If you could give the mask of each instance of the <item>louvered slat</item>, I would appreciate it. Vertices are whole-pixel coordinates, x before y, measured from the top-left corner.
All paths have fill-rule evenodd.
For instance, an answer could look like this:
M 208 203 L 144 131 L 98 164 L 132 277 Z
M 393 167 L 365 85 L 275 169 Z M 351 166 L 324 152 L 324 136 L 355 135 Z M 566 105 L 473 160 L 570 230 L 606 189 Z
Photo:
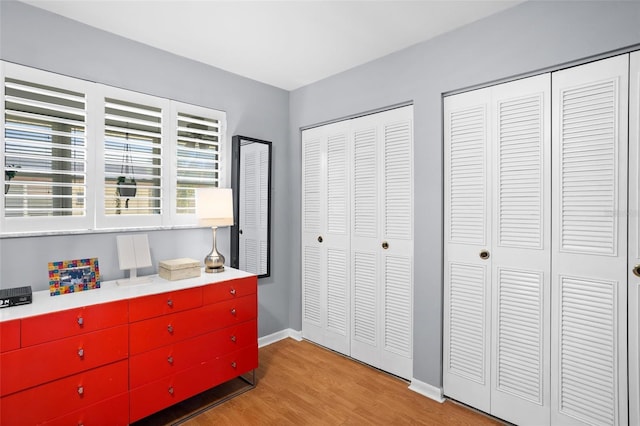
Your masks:
M 348 251 L 339 249 L 327 249 L 327 327 L 345 336 L 347 331 L 348 293 L 349 283 L 346 277 L 348 277 Z
M 353 174 L 354 182 L 353 205 L 353 230 L 355 235 L 363 237 L 376 237 L 377 233 L 377 213 L 378 209 L 377 202 L 377 179 L 378 171 L 376 149 L 376 129 L 368 129 L 354 132 L 354 170 Z
M 320 272 L 321 263 L 320 248 L 307 246 L 303 251 L 304 284 L 303 289 L 303 319 L 313 323 L 317 326 L 321 326 L 321 270 Z
M 485 268 L 478 266 L 453 263 L 449 265 L 450 271 L 449 302 L 449 358 L 446 362 L 449 372 L 479 383 L 484 384 L 486 379 L 485 372 L 485 335 L 487 328 L 484 317 L 485 308 L 484 303 L 485 296 L 484 292 Z
M 259 195 L 257 192 L 257 177 L 258 168 L 256 154 L 253 152 L 249 152 L 243 157 L 244 165 L 243 167 L 244 173 L 242 177 L 244 180 L 242 187 L 244 192 L 242 199 L 244 203 L 242 214 L 243 214 L 243 221 L 242 226 L 253 227 L 257 227 L 259 218 L 258 217 L 256 209 L 259 201 Z
M 482 106 L 463 110 L 452 112 L 449 120 L 450 130 L 450 203 L 449 207 L 450 223 L 450 242 L 461 243 L 468 243 L 481 245 L 485 244 L 486 227 L 484 218 L 486 214 L 485 153 L 486 137 L 485 133 L 486 109 Z
M 616 287 L 618 283 L 563 276 L 560 279 L 561 310 L 560 325 L 560 411 L 567 415 L 581 420 L 588 424 L 611 425 L 615 423 L 617 381 L 616 376 L 616 348 L 618 344 L 616 316 Z
M 385 349 L 406 357 L 412 357 L 411 314 L 412 287 L 411 282 L 412 265 L 409 258 L 388 255 L 385 259 L 384 280 L 384 316 L 385 320 L 384 327 L 384 339 Z
M 386 125 L 384 129 L 384 177 L 385 181 L 384 190 L 384 231 L 386 237 L 408 240 L 413 237 L 412 222 L 413 201 L 412 194 L 412 172 L 411 133 L 411 121 Z
M 178 112 L 175 119 L 177 142 L 175 154 L 177 158 L 176 179 L 176 212 L 180 214 L 195 214 L 195 188 L 212 187 L 217 186 L 219 181 L 219 165 L 221 128 L 219 119 L 208 117 Z
M 244 251 L 245 259 L 244 263 L 247 272 L 253 273 L 257 273 L 259 261 L 258 240 L 248 238 L 244 240 Z
M 110 98 L 105 98 L 103 103 L 105 132 L 104 139 L 104 215 L 156 215 L 162 213 L 162 180 L 163 156 L 162 112 L 161 108 Z M 117 191 L 117 180 L 119 176 L 136 179 L 136 193 L 134 197 L 120 196 Z
M 377 284 L 376 269 L 376 254 L 357 252 L 353 254 L 353 271 L 354 301 L 353 306 L 354 338 L 365 343 L 375 346 L 377 339 L 377 317 L 376 288 Z
M 320 222 L 321 180 L 321 166 L 320 143 L 320 139 L 312 139 L 304 142 L 304 158 L 303 162 L 304 166 L 303 185 L 303 230 L 307 232 L 316 232 L 320 231 Z
M 341 134 L 330 136 L 327 141 L 327 231 L 333 233 L 344 235 L 347 231 L 348 218 L 347 201 L 348 194 L 347 177 L 347 169 L 346 164 L 347 156 L 346 135 L 342 132 Z
M 5 77 L 4 120 L 4 166 L 5 172 L 4 184 L 5 193 L 4 217 L 51 216 L 86 216 L 87 177 L 86 104 L 85 94 Z M 15 173 L 12 179 L 8 180 L 6 172 Z
M 498 298 L 497 315 L 498 319 L 497 332 L 497 387 L 502 391 L 511 393 L 538 404 L 542 404 L 543 368 L 543 317 L 542 294 L 543 277 L 541 273 L 504 269 L 499 269 L 497 278 Z
M 617 114 L 617 86 L 615 80 L 609 80 L 561 91 L 561 138 L 560 142 L 561 182 L 561 235 L 560 240 L 563 251 L 586 253 L 615 254 L 617 246 L 617 216 L 616 211 L 618 192 L 616 177 L 617 163 L 617 138 L 616 134 Z
M 543 238 L 542 217 L 543 212 L 542 193 L 542 143 L 543 139 L 542 114 L 542 96 L 538 95 L 514 99 L 499 103 L 498 108 L 498 162 L 499 184 L 498 197 L 498 233 L 500 245 L 525 248 L 541 248 Z

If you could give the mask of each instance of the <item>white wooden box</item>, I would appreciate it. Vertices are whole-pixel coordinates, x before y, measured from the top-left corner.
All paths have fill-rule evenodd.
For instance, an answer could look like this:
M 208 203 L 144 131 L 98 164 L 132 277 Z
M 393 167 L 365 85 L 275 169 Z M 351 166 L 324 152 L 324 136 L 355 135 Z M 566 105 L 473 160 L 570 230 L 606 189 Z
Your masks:
M 172 281 L 190 278 L 199 277 L 201 272 L 200 262 L 189 258 L 180 258 L 176 259 L 172 259 L 159 262 L 159 277 Z

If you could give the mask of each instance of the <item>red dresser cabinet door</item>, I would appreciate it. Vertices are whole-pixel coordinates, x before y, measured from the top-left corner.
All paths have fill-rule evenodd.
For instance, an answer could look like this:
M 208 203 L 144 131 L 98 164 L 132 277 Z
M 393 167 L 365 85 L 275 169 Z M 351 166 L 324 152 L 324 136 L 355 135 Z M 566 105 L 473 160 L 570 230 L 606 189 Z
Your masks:
M 74 412 L 69 414 L 44 423 L 47 426 L 68 426 L 72 425 L 93 426 L 101 426 L 105 425 L 114 426 L 125 426 L 129 424 L 129 397 L 128 393 L 123 393 L 115 397 Z
M 221 282 L 220 283 L 210 284 L 204 287 L 203 302 L 205 304 L 209 304 L 218 302 L 242 297 L 257 293 L 257 277 L 255 276 Z
M 120 326 L 33 346 L 0 354 L 0 369 L 2 376 L 0 383 L 0 395 L 5 395 L 76 373 L 127 358 L 128 352 L 128 329 L 126 325 Z
M 55 419 L 98 403 L 119 394 L 128 392 L 127 360 L 115 363 L 29 389 L 0 398 L 0 425 L 32 425 Z
M 196 287 L 187 289 L 131 299 L 129 302 L 129 318 L 130 322 L 134 322 L 163 315 L 174 313 L 198 307 L 202 305 L 202 287 Z
M 12 320 L 8 321 L 0 322 L 0 352 L 4 352 L 17 349 L 20 347 L 20 320 Z
M 94 305 L 26 318 L 22 320 L 21 342 L 23 347 L 60 339 L 127 323 L 128 319 L 128 300 L 120 301 Z

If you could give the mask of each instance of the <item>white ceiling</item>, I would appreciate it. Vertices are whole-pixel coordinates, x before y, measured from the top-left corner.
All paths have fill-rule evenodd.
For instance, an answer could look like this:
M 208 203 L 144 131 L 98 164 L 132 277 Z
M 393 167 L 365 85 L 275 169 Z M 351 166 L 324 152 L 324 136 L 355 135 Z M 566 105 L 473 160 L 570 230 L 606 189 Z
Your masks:
M 27 3 L 121 36 L 287 90 L 295 89 L 434 37 L 518 4 L 524 0 L 467 0 L 323 1 L 301 0 L 278 1 L 264 0 L 257 1 L 237 0 L 21 0 Z

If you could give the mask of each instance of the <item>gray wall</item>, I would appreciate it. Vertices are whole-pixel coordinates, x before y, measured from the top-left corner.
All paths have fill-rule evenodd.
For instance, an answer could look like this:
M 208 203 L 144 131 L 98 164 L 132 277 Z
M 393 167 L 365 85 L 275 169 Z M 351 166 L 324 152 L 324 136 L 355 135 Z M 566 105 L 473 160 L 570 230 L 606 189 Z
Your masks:
M 227 111 L 228 137 L 237 134 L 273 141 L 273 166 L 272 277 L 259 280 L 259 335 L 264 336 L 289 327 L 288 302 L 290 280 L 289 263 L 290 195 L 288 166 L 290 162 L 288 132 L 288 92 L 116 36 L 22 3 L 2 0 L 0 4 L 0 59 L 57 73 L 193 104 Z M 89 234 L 0 239 L 0 288 L 30 285 L 36 290 L 48 289 L 47 266 L 48 261 L 98 256 L 103 280 L 121 278 L 123 274 L 118 268 L 114 233 Z M 154 266 L 160 260 L 178 257 L 204 258 L 211 248 L 211 231 L 206 229 L 148 231 Z M 220 229 L 218 247 L 222 253 L 229 253 L 229 229 Z M 153 273 L 153 268 L 141 273 Z
M 415 179 L 415 281 L 414 304 L 414 378 L 435 386 L 441 386 L 442 298 L 442 208 L 442 126 L 441 95 L 446 92 L 547 68 L 640 43 L 640 2 L 587 1 L 559 2 L 536 2 L 526 3 L 442 36 L 292 92 L 290 98 L 290 130 L 295 188 L 290 204 L 295 210 L 295 223 L 300 223 L 300 128 L 407 101 L 414 101 Z M 300 258 L 300 235 L 297 229 L 289 237 L 292 246 L 290 312 L 292 328 L 301 329 Z

